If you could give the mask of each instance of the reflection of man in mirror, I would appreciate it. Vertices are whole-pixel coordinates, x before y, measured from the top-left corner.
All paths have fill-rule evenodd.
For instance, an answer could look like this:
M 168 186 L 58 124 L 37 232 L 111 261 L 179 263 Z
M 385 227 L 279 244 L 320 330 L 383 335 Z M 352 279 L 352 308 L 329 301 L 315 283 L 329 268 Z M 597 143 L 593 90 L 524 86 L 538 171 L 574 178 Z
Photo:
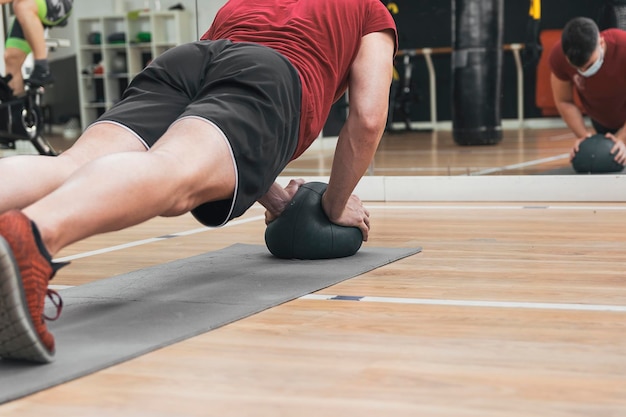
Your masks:
M 551 83 L 555 104 L 562 118 L 577 138 L 571 153 L 572 159 L 582 140 L 591 135 L 585 126 L 582 113 L 574 101 L 574 89 L 578 94 L 584 111 L 591 119 L 595 131 L 605 135 L 616 143 L 611 151 L 616 161 L 622 164 L 626 163 L 626 72 L 626 31 L 618 29 L 608 29 L 600 32 L 595 22 L 589 18 L 578 17 L 569 21 L 564 28 L 560 42 L 555 45 L 550 55 Z
M 32 52 L 34 60 L 34 67 L 27 81 L 33 86 L 43 86 L 51 83 L 53 79 L 49 69 L 48 58 L 48 53 L 45 41 L 45 29 L 53 27 L 66 25 L 73 5 L 73 0 L 0 0 L 0 4 L 6 4 L 11 3 L 15 17 L 6 40 L 4 57 L 7 75 L 11 74 L 12 78 L 9 84 L 15 95 L 22 94 L 24 81 L 21 70 L 27 56 Z

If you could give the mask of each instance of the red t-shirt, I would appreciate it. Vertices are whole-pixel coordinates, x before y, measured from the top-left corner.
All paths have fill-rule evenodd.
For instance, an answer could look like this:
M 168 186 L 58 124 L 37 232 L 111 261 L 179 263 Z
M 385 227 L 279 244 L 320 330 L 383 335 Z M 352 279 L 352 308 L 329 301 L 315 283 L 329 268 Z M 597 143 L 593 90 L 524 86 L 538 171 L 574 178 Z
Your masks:
M 561 80 L 572 82 L 578 92 L 585 111 L 591 118 L 605 127 L 612 129 L 620 129 L 626 121 L 626 31 L 618 29 L 609 29 L 601 32 L 601 36 L 605 39 L 606 47 L 603 64 L 599 71 L 595 75 L 586 78 L 580 75 L 575 68 L 569 64 L 562 50 L 561 42 L 557 42 L 551 52 L 549 63 L 554 75 Z
M 332 104 L 340 98 L 346 90 L 349 71 L 359 49 L 361 39 L 365 34 L 391 29 L 397 38 L 395 23 L 390 13 L 380 0 L 229 0 L 218 12 L 212 25 L 201 39 L 228 39 L 234 42 L 253 42 L 272 48 L 287 58 L 298 71 L 302 86 L 302 98 L 299 139 L 294 159 L 307 149 L 318 136 L 328 116 Z

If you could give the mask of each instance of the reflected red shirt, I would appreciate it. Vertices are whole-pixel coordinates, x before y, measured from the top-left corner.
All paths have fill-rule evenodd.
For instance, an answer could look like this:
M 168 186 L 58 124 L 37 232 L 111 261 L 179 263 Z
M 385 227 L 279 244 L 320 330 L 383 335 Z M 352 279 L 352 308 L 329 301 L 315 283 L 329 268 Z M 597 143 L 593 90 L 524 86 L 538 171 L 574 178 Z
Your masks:
M 294 159 L 307 149 L 320 133 L 327 118 L 332 104 L 340 98 L 346 90 L 349 71 L 359 49 L 361 39 L 365 34 L 391 29 L 397 38 L 395 22 L 387 9 L 380 0 L 230 0 L 218 12 L 212 25 L 200 39 L 228 39 L 234 42 L 254 42 L 274 49 L 287 58 L 298 71 L 302 86 L 302 98 L 299 139 Z
M 606 42 L 606 49 L 603 64 L 599 71 L 593 76 L 586 78 L 580 75 L 575 68 L 569 64 L 562 50 L 561 41 L 557 42 L 551 52 L 549 61 L 552 71 L 557 78 L 564 81 L 570 81 L 578 91 L 584 110 L 593 120 L 610 129 L 620 129 L 626 121 L 626 31 L 615 29 L 609 29 L 601 32 Z

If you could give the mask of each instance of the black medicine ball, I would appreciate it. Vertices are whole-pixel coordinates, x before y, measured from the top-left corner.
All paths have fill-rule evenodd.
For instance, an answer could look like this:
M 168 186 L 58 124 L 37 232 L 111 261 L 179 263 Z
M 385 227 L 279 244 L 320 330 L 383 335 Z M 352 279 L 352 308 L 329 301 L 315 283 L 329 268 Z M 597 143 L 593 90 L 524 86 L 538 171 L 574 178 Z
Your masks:
M 620 172 L 625 167 L 614 160 L 614 156 L 610 153 L 615 143 L 610 139 L 601 134 L 595 134 L 582 141 L 579 145 L 579 150 L 575 155 L 572 161 L 572 166 L 577 173 L 605 173 Z
M 344 257 L 354 255 L 361 246 L 363 237 L 360 228 L 340 226 L 330 222 L 322 207 L 321 198 L 328 185 L 320 182 L 310 182 L 301 186 L 281 215 L 267 226 L 265 234 L 266 246 L 273 255 L 280 258 L 293 259 L 327 259 Z

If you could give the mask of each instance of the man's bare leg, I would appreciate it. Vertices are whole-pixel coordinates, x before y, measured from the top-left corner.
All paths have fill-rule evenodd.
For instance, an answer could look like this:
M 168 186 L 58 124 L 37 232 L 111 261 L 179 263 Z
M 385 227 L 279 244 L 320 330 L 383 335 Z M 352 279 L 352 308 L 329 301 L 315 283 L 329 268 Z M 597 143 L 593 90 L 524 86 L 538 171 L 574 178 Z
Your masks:
M 57 309 L 57 318 L 61 311 L 62 303 L 60 297 L 48 284 L 59 265 L 53 263 L 42 243 L 37 229 L 23 211 L 11 210 L 0 214 L 0 314 L 0 357 L 43 363 L 50 362 L 54 356 L 55 346 L 54 336 L 47 330 L 44 308 L 48 297 Z M 0 161 L 0 166 L 7 175 L 0 184 L 0 190 L 11 204 L 38 199 L 54 191 L 69 177 L 92 158 L 120 151 L 125 155 L 146 153 L 144 145 L 128 130 L 110 123 L 95 125 L 86 131 L 72 149 L 61 157 L 20 158 L 16 157 L 6 158 Z M 70 199 L 60 199 L 60 205 L 51 210 L 63 210 L 74 202 Z
M 205 202 L 229 198 L 234 194 L 236 175 L 230 149 L 220 131 L 204 120 L 188 118 L 175 123 L 149 152 L 127 152 L 111 154 L 94 160 L 75 171 L 59 188 L 25 209 L 24 213 L 38 226 L 45 245 L 52 256 L 69 244 L 96 234 L 117 230 L 132 226 L 157 216 L 169 216 L 180 215 Z
M 13 209 L 22 209 L 42 198 L 60 186 L 74 172 L 83 165 L 96 158 L 116 152 L 125 151 L 146 151 L 145 146 L 132 134 L 127 130 L 117 125 L 109 123 L 100 123 L 92 126 L 85 131 L 72 147 L 58 156 L 23 155 L 7 157 L 0 159 L 0 213 Z

